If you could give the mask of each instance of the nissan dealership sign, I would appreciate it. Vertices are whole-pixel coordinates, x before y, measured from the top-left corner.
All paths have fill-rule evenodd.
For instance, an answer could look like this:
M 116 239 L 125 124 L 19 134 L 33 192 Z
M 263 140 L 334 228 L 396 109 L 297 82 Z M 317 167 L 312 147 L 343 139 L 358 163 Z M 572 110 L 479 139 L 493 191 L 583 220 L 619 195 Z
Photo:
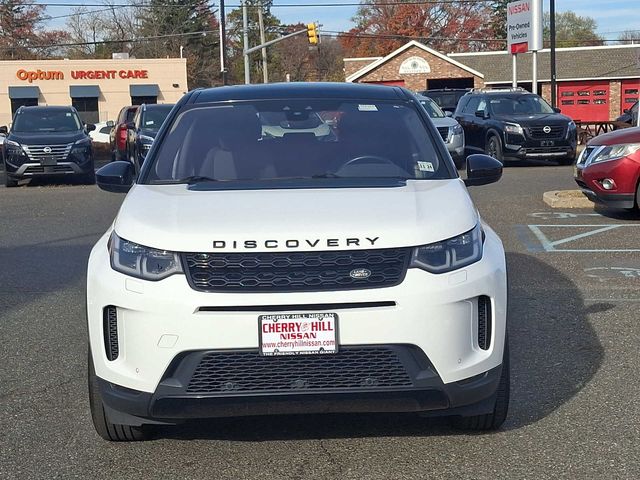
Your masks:
M 542 0 L 522 0 L 513 2 L 507 4 L 507 32 L 508 50 L 511 54 L 524 53 L 531 51 L 542 50 Z

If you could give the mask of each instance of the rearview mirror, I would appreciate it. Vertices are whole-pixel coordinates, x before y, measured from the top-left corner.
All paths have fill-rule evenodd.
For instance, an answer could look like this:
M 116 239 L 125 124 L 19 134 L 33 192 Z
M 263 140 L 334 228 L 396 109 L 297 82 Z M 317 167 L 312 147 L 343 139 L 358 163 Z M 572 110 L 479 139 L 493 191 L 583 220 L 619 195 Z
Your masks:
M 96 171 L 96 182 L 99 188 L 109 192 L 120 193 L 124 193 L 128 192 L 133 184 L 135 174 L 133 165 L 127 161 L 116 161 L 107 164 Z
M 464 181 L 466 186 L 477 186 L 484 185 L 496 182 L 501 178 L 503 170 L 503 164 L 496 159 L 490 156 L 482 154 L 474 154 L 467 157 L 467 177 Z

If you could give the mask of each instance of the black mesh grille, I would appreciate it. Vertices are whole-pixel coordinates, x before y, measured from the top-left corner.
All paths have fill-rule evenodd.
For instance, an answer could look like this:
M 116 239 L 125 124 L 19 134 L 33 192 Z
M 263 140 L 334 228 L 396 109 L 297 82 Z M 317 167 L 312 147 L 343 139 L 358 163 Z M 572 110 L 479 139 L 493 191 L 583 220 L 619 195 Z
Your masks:
M 336 354 L 263 357 L 256 351 L 234 352 L 212 352 L 205 355 L 195 371 L 187 388 L 187 392 L 204 394 L 249 392 L 253 393 L 266 392 L 289 392 L 346 390 L 410 387 L 414 384 L 395 351 L 385 347 L 345 347 Z
M 103 318 L 104 338 L 106 355 L 108 360 L 112 361 L 118 358 L 119 350 L 117 324 L 117 310 L 115 306 L 106 306 L 103 311 Z
M 544 131 L 545 126 L 536 126 L 528 127 L 529 137 L 536 139 L 545 139 L 560 138 L 564 136 L 564 126 L 560 125 L 561 126 L 547 126 L 550 130 L 548 133 Z
M 446 142 L 448 138 L 449 131 L 449 127 L 438 127 L 437 129 L 444 141 Z
M 488 296 L 480 296 L 478 299 L 478 344 L 481 349 L 488 350 L 491 342 L 491 330 L 492 318 L 491 301 Z
M 275 292 L 341 290 L 394 286 L 400 283 L 404 278 L 410 257 L 411 248 L 343 251 L 260 253 L 187 253 L 183 258 L 190 284 L 194 289 L 202 291 L 243 291 L 247 292 L 266 291 Z M 362 275 L 355 278 L 351 276 L 352 270 L 365 269 L 371 274 L 367 277 Z

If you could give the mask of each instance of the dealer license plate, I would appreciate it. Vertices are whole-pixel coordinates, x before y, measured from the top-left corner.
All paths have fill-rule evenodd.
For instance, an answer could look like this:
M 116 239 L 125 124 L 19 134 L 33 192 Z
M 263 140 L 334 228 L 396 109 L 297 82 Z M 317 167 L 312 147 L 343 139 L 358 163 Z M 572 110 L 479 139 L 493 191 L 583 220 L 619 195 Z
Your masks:
M 258 316 L 260 349 L 261 356 L 314 354 L 332 354 L 338 351 L 337 338 L 337 329 L 338 315 L 334 313 L 301 313 L 299 314 L 276 314 L 262 315 Z
M 541 147 L 550 147 L 555 145 L 555 142 L 551 140 L 544 140 L 540 142 Z
M 55 158 L 49 157 L 43 157 L 40 161 L 42 166 L 56 166 L 57 164 L 57 162 Z

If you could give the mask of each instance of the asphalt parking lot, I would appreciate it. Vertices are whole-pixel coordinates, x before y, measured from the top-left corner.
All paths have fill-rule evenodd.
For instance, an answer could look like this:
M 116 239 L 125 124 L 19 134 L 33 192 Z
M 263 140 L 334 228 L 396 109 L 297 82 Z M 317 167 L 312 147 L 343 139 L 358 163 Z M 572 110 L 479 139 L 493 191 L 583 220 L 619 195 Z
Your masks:
M 636 365 L 640 340 L 640 215 L 610 210 L 553 210 L 541 201 L 543 191 L 574 188 L 570 167 L 531 165 L 507 168 L 501 183 L 471 190 L 482 216 L 501 235 L 507 252 L 511 287 L 509 329 L 512 360 L 512 394 L 510 414 L 501 432 L 469 435 L 450 429 L 445 422 L 417 418 L 411 415 L 370 415 L 250 418 L 207 421 L 159 430 L 153 441 L 137 444 L 109 444 L 93 432 L 86 395 L 86 327 L 83 315 L 86 259 L 93 244 L 111 222 L 123 197 L 103 192 L 94 186 L 50 184 L 8 189 L 0 187 L 0 451 L 0 478 L 287 478 L 460 479 L 581 478 L 634 479 L 640 477 L 640 381 Z

